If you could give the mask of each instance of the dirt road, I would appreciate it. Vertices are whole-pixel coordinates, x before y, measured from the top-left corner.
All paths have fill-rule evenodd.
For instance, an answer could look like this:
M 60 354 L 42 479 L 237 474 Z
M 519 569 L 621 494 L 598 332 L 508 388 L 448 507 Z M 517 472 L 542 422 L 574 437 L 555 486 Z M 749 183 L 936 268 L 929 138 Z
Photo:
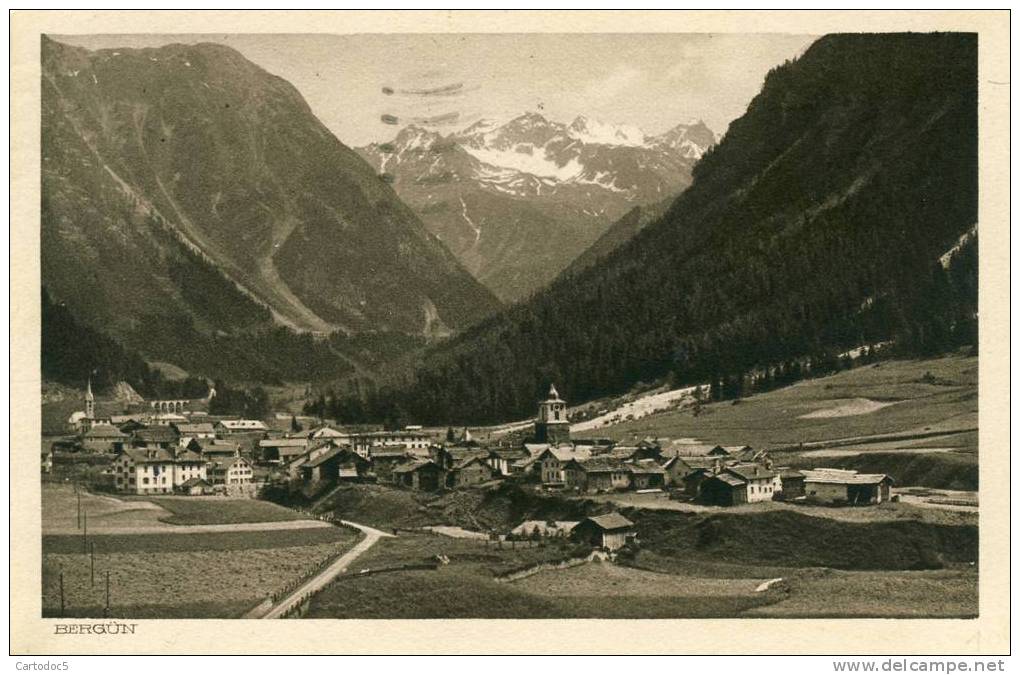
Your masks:
M 365 534 L 365 538 L 349 551 L 321 572 L 307 581 L 266 612 L 261 618 L 266 619 L 275 619 L 280 618 L 289 610 L 300 603 L 304 598 L 320 590 L 337 576 L 346 571 L 352 562 L 372 547 L 381 538 L 394 536 L 371 527 L 348 521 L 341 521 L 343 524 L 357 528 Z M 248 618 L 259 618 L 249 616 Z

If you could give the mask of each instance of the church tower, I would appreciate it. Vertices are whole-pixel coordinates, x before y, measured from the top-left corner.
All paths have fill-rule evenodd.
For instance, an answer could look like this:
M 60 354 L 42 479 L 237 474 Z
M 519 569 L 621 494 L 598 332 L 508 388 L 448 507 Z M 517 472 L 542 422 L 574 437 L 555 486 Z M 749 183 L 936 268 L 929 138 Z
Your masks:
M 92 421 L 95 419 L 95 399 L 91 387 L 91 378 L 88 378 L 87 388 L 85 396 L 85 419 Z
M 539 443 L 557 444 L 570 442 L 570 432 L 569 423 L 567 419 L 566 402 L 560 398 L 555 385 L 551 385 L 547 399 L 539 403 L 538 415 L 535 422 L 535 440 Z

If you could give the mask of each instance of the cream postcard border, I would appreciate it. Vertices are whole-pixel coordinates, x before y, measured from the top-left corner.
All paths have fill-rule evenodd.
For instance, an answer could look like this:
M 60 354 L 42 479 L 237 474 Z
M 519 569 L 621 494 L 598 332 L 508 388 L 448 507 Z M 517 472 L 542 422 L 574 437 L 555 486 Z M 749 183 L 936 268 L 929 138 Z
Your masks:
M 14 11 L 11 17 L 11 237 L 10 644 L 12 654 L 242 654 L 485 653 L 584 654 L 733 653 L 738 644 L 740 654 L 1006 654 L 1009 650 L 1009 84 L 1009 11 L 415 11 L 81 11 Z M 972 620 L 781 619 L 645 620 L 385 620 L 385 629 L 371 620 L 312 620 L 265 622 L 238 620 L 138 620 L 134 635 L 55 635 L 55 619 L 41 619 L 41 574 L 39 449 L 40 427 L 40 269 L 39 265 L 40 171 L 40 35 L 46 33 L 516 33 L 648 33 L 679 32 L 815 34 L 819 33 L 964 31 L 979 33 L 980 289 L 979 443 L 980 447 L 980 617 Z

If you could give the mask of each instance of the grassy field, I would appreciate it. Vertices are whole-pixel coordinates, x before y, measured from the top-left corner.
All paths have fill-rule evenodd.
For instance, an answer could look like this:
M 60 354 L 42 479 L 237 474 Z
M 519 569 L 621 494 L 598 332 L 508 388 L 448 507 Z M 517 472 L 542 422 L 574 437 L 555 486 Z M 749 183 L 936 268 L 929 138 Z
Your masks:
M 747 592 L 751 582 L 743 579 L 735 593 L 721 592 L 719 581 L 707 580 L 699 586 L 686 579 L 657 575 L 671 584 L 662 597 L 642 577 L 653 573 L 607 566 L 603 572 L 614 576 L 610 579 L 595 579 L 588 584 L 608 586 L 636 576 L 620 593 L 588 595 L 579 592 L 547 593 L 526 582 L 533 577 L 513 582 L 498 582 L 495 577 L 540 563 L 565 559 L 575 553 L 570 545 L 521 548 L 504 544 L 501 550 L 479 541 L 434 536 L 401 534 L 399 538 L 382 541 L 356 562 L 359 569 L 373 569 L 426 562 L 441 553 L 450 560 L 435 571 L 413 570 L 345 577 L 313 597 L 305 618 L 646 618 L 730 616 L 771 601 L 768 597 Z M 573 573 L 568 580 L 588 572 L 540 572 L 545 581 L 561 579 L 560 574 Z M 575 569 L 587 570 L 604 567 L 593 563 Z
M 977 560 L 978 531 L 974 525 L 940 525 L 913 521 L 839 522 L 830 519 L 811 517 L 788 511 L 775 511 L 753 514 L 695 514 L 666 511 L 625 511 L 635 523 L 643 548 L 663 556 L 713 564 L 720 562 L 787 567 L 824 567 L 853 570 L 901 570 L 936 569 L 951 563 L 969 563 Z
M 746 444 L 759 447 L 795 446 L 802 443 L 884 434 L 916 434 L 957 431 L 977 428 L 977 357 L 956 355 L 937 359 L 882 362 L 845 371 L 829 377 L 806 380 L 785 388 L 741 399 L 738 404 L 728 401 L 704 405 L 696 417 L 690 409 L 664 411 L 639 420 L 599 428 L 584 435 L 630 440 L 651 436 L 670 438 L 694 438 L 722 444 Z M 976 451 L 976 439 L 972 434 L 968 444 L 958 449 L 969 452 Z M 861 400 L 887 404 L 880 407 L 860 404 Z M 859 410 L 861 414 L 841 414 Z
M 512 582 L 497 581 L 495 576 L 541 562 L 557 561 L 570 554 L 569 548 L 496 549 L 482 542 L 403 533 L 399 538 L 382 542 L 357 561 L 358 569 L 377 569 L 432 560 L 436 554 L 446 555 L 450 562 L 434 571 L 414 570 L 347 576 L 312 598 L 305 618 L 705 618 L 728 617 L 967 617 L 977 614 L 977 568 L 955 562 L 941 570 L 844 570 L 754 562 L 764 556 L 660 552 L 648 545 L 627 564 L 591 563 L 566 569 L 548 569 Z M 762 580 L 779 578 L 783 581 L 764 592 L 755 592 Z M 832 547 L 832 541 L 822 541 L 818 547 Z
M 562 520 L 578 520 L 585 515 L 585 506 L 580 503 L 531 493 L 509 486 L 493 490 L 458 490 L 439 495 L 418 492 L 377 485 L 354 485 L 341 488 L 316 507 L 316 512 L 327 513 L 357 522 L 383 528 L 395 527 L 412 528 L 434 525 L 453 525 L 475 530 L 501 529 L 506 531 L 532 516 Z
M 91 527 L 152 527 L 161 525 L 162 519 L 171 516 L 169 512 L 148 501 L 127 501 L 108 495 L 85 492 L 76 493 L 72 485 L 44 483 L 41 490 L 42 516 L 43 531 L 77 529 L 78 525 L 78 499 Z
M 682 576 L 609 564 L 594 563 L 562 570 L 547 570 L 513 582 L 514 587 L 530 592 L 558 597 L 580 597 L 606 595 L 633 597 L 651 596 L 690 597 L 737 596 L 753 594 L 757 586 L 767 579 L 746 577 L 734 578 Z
M 112 616 L 128 618 L 226 618 L 239 616 L 267 595 L 284 590 L 328 557 L 353 546 L 360 536 L 347 529 L 329 526 L 206 532 L 177 526 L 224 525 L 301 520 L 303 515 L 266 502 L 217 498 L 169 498 L 123 499 L 83 491 L 80 495 L 83 512 L 88 513 L 88 547 L 94 546 L 98 586 L 91 586 L 89 556 L 84 554 L 82 535 L 66 533 L 76 529 L 78 496 L 70 485 L 43 485 L 43 596 L 44 616 L 59 615 L 59 577 L 63 571 L 66 616 L 102 616 L 105 597 L 105 573 L 110 571 Z M 103 533 L 103 528 L 145 528 L 146 533 Z M 166 530 L 151 534 L 151 528 Z
M 351 536 L 348 530 L 335 527 L 318 527 L 314 528 L 228 532 L 212 532 L 149 534 L 89 534 L 88 540 L 95 543 L 97 552 L 109 553 L 118 552 L 145 552 L 150 553 L 184 551 L 235 551 L 311 545 L 347 541 Z M 59 535 L 42 535 L 43 553 L 70 554 L 82 552 L 82 539 L 80 535 L 63 534 Z
M 650 510 L 663 510 L 706 515 L 714 514 L 729 515 L 749 515 L 780 511 L 786 511 L 808 516 L 844 522 L 863 523 L 883 521 L 908 521 L 944 525 L 961 525 L 978 526 L 978 514 L 974 511 L 938 509 L 902 502 L 885 502 L 879 505 L 851 508 L 833 507 L 796 502 L 784 502 L 776 501 L 742 504 L 730 507 L 721 507 L 668 499 L 664 493 L 626 493 L 591 495 L 584 498 L 599 503 L 613 504 L 616 508 L 636 508 Z
M 282 591 L 293 582 L 307 574 L 322 560 L 353 545 L 356 536 L 339 528 L 329 528 L 336 536 L 327 543 L 290 545 L 285 541 L 261 541 L 242 548 L 214 547 L 195 549 L 171 545 L 161 548 L 122 546 L 114 552 L 97 542 L 96 564 L 97 584 L 91 586 L 89 557 L 81 554 L 45 552 L 43 556 L 43 616 L 57 616 L 60 608 L 59 579 L 63 572 L 66 614 L 70 616 L 101 616 L 105 595 L 105 573 L 110 571 L 111 613 L 115 617 L 208 618 L 227 618 L 239 616 L 261 599 L 272 593 Z M 203 534 L 162 537 L 173 545 L 192 537 L 203 538 Z M 124 538 L 149 539 L 140 536 Z
M 116 527 L 158 527 L 162 525 L 185 526 L 294 521 L 306 519 L 305 515 L 266 501 L 217 497 L 178 497 L 109 495 L 82 491 L 80 497 L 82 510 L 86 513 L 91 528 Z M 44 531 L 77 529 L 77 512 L 79 496 L 71 485 L 45 483 L 42 487 L 42 511 Z
M 747 611 L 746 616 L 784 618 L 842 618 L 883 616 L 893 618 L 970 618 L 978 616 L 978 575 L 975 569 L 903 572 L 847 572 L 831 570 L 806 570 L 784 580 L 779 601 Z
M 168 511 L 170 515 L 159 518 L 166 523 L 176 525 L 203 525 L 290 521 L 307 519 L 307 515 L 264 501 L 249 499 L 232 499 L 221 497 L 147 497 L 136 498 L 141 501 L 148 501 Z

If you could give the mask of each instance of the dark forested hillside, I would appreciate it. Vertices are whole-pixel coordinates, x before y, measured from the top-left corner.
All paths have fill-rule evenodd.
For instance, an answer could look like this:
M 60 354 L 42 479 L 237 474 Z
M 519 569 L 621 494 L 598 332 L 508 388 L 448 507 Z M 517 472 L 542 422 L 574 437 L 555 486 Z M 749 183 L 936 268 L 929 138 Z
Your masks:
M 976 242 L 973 237 L 952 256 L 945 255 L 977 226 L 976 36 L 967 34 L 895 35 L 830 35 L 817 41 L 798 60 L 774 69 L 745 113 L 695 168 L 693 185 L 658 219 L 594 267 L 566 276 L 528 302 L 512 308 L 427 353 L 409 380 L 378 397 L 423 422 L 483 422 L 526 416 L 550 380 L 573 402 L 623 390 L 639 381 L 671 375 L 677 382 L 704 382 L 841 347 L 893 339 L 902 351 L 927 354 L 975 339 Z

